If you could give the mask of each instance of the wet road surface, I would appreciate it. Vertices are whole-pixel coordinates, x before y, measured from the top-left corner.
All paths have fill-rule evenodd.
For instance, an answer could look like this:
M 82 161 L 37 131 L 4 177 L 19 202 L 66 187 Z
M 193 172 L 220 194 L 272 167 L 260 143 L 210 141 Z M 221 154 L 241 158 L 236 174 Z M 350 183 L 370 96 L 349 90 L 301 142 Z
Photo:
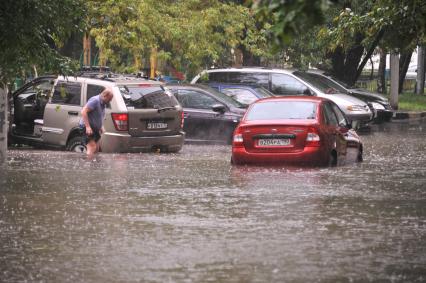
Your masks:
M 236 167 L 230 165 L 230 146 L 185 146 L 180 154 L 100 154 L 95 161 L 89 162 L 81 155 L 67 152 L 11 149 L 7 165 L 0 170 L 0 282 L 272 282 L 359 282 L 372 281 L 395 282 L 426 282 L 426 122 L 388 124 L 374 128 L 371 133 L 362 135 L 365 151 L 363 163 L 334 168 Z

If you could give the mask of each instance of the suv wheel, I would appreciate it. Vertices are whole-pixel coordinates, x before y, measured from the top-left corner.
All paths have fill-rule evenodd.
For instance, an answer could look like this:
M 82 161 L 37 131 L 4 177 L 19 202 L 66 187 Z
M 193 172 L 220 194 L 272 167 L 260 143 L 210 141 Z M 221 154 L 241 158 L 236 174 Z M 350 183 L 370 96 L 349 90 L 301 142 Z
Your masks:
M 69 140 L 69 141 L 67 144 L 67 150 L 81 153 L 85 153 L 87 151 L 86 144 L 85 146 L 82 140 L 82 137 L 78 136 L 76 136 Z

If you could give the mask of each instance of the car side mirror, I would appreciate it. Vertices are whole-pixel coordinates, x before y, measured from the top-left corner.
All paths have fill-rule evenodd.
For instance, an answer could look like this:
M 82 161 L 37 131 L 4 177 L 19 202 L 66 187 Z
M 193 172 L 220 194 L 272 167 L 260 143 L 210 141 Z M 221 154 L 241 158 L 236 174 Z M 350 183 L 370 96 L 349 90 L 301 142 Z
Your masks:
M 226 110 L 225 105 L 221 104 L 216 104 L 212 105 L 212 110 L 215 112 L 222 113 L 222 115 L 225 111 Z

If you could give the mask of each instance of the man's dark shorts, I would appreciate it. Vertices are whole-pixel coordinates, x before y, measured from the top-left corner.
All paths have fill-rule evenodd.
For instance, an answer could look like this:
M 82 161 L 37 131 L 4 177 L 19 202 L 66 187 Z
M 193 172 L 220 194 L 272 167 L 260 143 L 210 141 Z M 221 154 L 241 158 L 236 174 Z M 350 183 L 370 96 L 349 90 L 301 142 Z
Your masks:
M 80 129 L 82 136 L 82 142 L 86 145 L 92 140 L 94 140 L 96 143 L 100 140 L 101 136 L 100 131 L 93 128 L 92 127 L 93 133 L 93 134 L 89 136 L 88 136 L 86 132 L 86 128 L 85 127 L 81 127 Z

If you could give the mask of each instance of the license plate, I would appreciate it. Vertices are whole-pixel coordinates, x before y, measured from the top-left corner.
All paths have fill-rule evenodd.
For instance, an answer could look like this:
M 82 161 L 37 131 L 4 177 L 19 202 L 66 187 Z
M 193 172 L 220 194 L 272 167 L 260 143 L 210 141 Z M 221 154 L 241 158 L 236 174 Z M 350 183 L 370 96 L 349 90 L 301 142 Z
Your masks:
M 258 141 L 258 145 L 261 146 L 285 146 L 290 144 L 290 140 L 288 139 L 259 139 Z
M 168 124 L 163 122 L 147 122 L 147 129 L 151 130 L 156 129 L 164 129 L 168 127 Z

